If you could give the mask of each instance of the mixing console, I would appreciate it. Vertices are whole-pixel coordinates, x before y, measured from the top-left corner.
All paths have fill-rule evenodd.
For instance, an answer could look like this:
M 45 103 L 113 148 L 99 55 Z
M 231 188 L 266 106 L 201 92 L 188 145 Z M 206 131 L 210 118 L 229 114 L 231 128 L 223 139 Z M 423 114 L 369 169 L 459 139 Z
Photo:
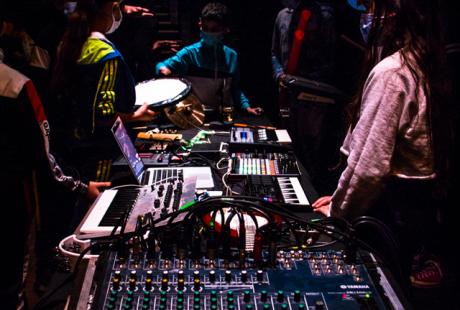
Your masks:
M 119 309 L 192 310 L 207 309 L 218 310 L 299 309 L 387 309 L 384 302 L 373 283 L 364 264 L 350 265 L 345 263 L 343 251 L 310 252 L 306 251 L 277 251 L 277 264 L 275 268 L 255 268 L 249 259 L 244 266 L 219 259 L 209 260 L 204 258 L 200 260 L 178 259 L 165 260 L 159 255 L 151 259 L 144 255 L 130 255 L 129 259 L 119 259 L 115 252 L 111 253 L 103 269 L 96 273 L 97 282 L 93 282 L 93 296 L 89 309 Z M 94 285 L 94 283 L 103 283 L 103 285 Z

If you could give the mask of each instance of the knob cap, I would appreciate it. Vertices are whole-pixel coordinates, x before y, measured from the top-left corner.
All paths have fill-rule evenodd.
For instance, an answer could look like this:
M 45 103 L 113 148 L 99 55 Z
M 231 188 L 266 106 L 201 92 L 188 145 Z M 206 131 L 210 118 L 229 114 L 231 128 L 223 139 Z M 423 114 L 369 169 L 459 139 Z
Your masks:
M 280 303 L 284 301 L 284 292 L 281 290 L 277 292 L 277 301 Z
M 244 283 L 246 283 L 248 279 L 248 275 L 246 270 L 242 270 L 241 273 L 241 281 Z

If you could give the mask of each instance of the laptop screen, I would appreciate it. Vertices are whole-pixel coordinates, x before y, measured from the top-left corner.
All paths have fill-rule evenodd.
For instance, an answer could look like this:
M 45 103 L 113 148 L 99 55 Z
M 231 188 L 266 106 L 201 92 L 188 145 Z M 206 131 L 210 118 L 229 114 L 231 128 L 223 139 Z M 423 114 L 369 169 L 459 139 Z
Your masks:
M 138 181 L 140 185 L 142 179 L 142 175 L 144 171 L 144 165 L 135 148 L 120 118 L 118 117 L 111 129 L 114 136 L 118 144 L 123 155 L 127 161 L 135 177 Z

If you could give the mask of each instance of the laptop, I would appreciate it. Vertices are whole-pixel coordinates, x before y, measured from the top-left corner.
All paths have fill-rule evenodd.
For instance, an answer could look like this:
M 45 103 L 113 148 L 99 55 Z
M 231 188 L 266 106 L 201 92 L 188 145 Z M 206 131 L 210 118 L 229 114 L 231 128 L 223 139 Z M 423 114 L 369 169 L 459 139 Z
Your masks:
M 214 183 L 210 167 L 164 167 L 146 168 L 141 158 L 137 152 L 133 144 L 121 119 L 118 117 L 111 129 L 112 132 L 117 143 L 133 174 L 139 185 L 152 185 L 159 184 L 170 179 L 174 179 L 179 176 L 185 179 L 193 177 L 196 177 L 196 188 L 201 189 L 210 189 L 214 187 Z

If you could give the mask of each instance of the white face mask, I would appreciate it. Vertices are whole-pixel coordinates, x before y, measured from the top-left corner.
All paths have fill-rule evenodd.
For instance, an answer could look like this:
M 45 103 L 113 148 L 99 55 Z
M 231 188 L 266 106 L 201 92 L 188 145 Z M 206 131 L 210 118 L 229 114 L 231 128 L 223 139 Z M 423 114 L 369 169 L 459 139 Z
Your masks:
M 107 32 L 106 33 L 106 34 L 110 34 L 116 31 L 119 27 L 122 21 L 122 18 L 123 16 L 120 10 L 120 19 L 118 21 L 116 20 L 114 15 L 112 11 L 112 22 L 111 26 Z
M 68 15 L 69 14 L 73 13 L 75 10 L 77 5 L 77 1 L 69 1 L 64 4 L 64 13 Z

